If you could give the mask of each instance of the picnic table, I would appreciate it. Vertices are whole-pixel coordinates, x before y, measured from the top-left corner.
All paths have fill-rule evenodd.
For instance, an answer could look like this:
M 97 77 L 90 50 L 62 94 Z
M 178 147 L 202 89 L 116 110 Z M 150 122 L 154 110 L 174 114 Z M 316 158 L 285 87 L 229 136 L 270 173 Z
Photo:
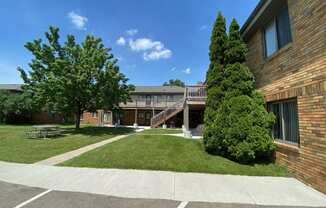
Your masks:
M 61 135 L 61 131 L 59 127 L 56 125 L 35 125 L 27 132 L 27 136 L 30 138 L 47 138 L 55 136 L 57 136 Z

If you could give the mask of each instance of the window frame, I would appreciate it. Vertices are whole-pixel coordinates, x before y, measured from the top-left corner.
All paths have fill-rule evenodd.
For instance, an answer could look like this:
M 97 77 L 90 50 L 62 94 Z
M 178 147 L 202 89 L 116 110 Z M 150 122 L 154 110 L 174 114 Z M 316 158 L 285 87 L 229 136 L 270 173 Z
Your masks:
M 140 119 L 144 119 L 145 117 L 145 112 L 142 111 L 137 113 L 137 118 Z
M 92 118 L 97 118 L 98 117 L 97 112 L 92 112 Z
M 280 128 L 282 138 L 278 138 L 274 137 L 274 133 L 273 130 L 275 129 L 272 129 L 271 133 L 274 139 L 275 140 L 279 142 L 294 145 L 300 147 L 300 139 L 299 120 L 298 103 L 297 98 L 290 98 L 292 99 L 281 100 L 269 102 L 266 103 L 268 112 L 272 112 L 275 116 L 276 118 L 276 115 L 269 109 L 269 105 L 278 104 L 279 106 L 281 118 L 280 119 Z M 290 102 L 294 102 L 296 107 L 296 111 L 297 133 L 297 142 L 291 141 L 289 140 L 291 139 L 286 138 L 285 120 L 284 117 L 284 103 L 288 103 Z
M 272 21 L 271 21 L 265 26 L 263 32 L 264 30 L 263 34 L 264 40 L 264 54 L 265 58 L 269 58 L 270 57 L 278 51 L 279 51 L 278 40 L 278 34 L 276 22 L 276 18 L 273 18 Z M 275 48 L 276 48 L 274 52 L 272 52 L 269 56 L 267 53 L 268 48 L 267 46 L 266 31 L 269 26 L 272 26 L 270 25 L 274 25 L 275 29 Z
M 265 59 L 272 57 L 275 54 L 287 45 L 291 43 L 293 41 L 292 37 L 292 33 L 291 22 L 289 14 L 288 6 L 284 7 L 283 7 L 278 14 L 265 24 L 266 26 L 263 27 L 263 41 L 264 55 Z M 279 27 L 279 17 L 281 13 L 285 8 L 289 17 L 289 27 L 290 37 L 290 41 L 281 47 L 280 48 L 279 35 L 280 34 Z M 267 49 L 266 32 L 266 28 L 272 24 L 274 24 L 275 28 L 275 32 L 276 48 L 275 52 L 274 52 L 269 55 L 267 55 Z

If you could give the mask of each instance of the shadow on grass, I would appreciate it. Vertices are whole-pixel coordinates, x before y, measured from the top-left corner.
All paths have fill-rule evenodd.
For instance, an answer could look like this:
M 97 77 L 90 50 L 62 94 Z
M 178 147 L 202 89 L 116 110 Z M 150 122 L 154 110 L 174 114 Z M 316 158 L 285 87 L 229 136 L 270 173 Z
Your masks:
M 236 160 L 232 157 L 229 155 L 224 154 L 220 154 L 216 152 L 212 151 L 206 151 L 204 146 L 202 143 L 202 150 L 206 152 L 208 154 L 212 156 L 214 156 L 221 157 L 225 159 L 236 163 L 242 165 L 252 166 L 259 165 L 264 165 L 275 164 L 276 160 L 275 155 L 274 157 L 274 152 L 272 152 L 269 154 L 260 155 L 256 155 L 256 158 L 250 161 L 242 161 Z
M 82 127 L 78 130 L 77 130 L 74 128 L 65 128 L 64 131 L 65 134 L 80 134 L 90 136 L 95 136 L 114 135 L 118 135 L 127 134 L 135 132 L 133 128 L 126 128 L 104 127 L 100 127 L 88 126 L 86 127 Z

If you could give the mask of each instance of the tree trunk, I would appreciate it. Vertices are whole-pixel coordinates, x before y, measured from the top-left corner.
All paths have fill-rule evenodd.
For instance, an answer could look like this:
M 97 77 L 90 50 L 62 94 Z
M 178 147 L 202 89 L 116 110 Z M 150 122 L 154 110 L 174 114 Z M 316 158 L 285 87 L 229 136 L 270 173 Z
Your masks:
M 76 113 L 75 116 L 75 128 L 76 130 L 80 129 L 80 115 L 81 115 L 80 111 Z

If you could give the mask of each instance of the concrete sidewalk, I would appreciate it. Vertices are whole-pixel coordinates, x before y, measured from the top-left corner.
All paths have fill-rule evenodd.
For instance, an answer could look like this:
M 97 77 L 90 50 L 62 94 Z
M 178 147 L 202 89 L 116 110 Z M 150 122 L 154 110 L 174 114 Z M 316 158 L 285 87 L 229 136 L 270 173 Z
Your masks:
M 277 206 L 295 206 L 324 207 L 326 204 L 326 196 L 323 194 L 305 185 L 293 178 L 275 177 L 263 177 L 241 176 L 210 174 L 188 173 L 180 173 L 164 171 L 155 171 L 133 170 L 79 168 L 46 166 L 37 164 L 23 164 L 0 162 L 0 180 L 2 181 L 53 190 L 82 192 L 130 198 L 160 199 L 164 199 L 188 202 L 211 202 L 228 203 L 251 204 Z
M 64 162 L 87 152 L 93 150 L 97 148 L 105 145 L 119 140 L 131 135 L 132 134 L 128 134 L 126 135 L 122 135 L 118 136 L 99 142 L 89 145 L 85 146 L 75 150 L 58 155 L 52 157 L 35 163 L 35 164 L 48 165 L 56 165 Z

